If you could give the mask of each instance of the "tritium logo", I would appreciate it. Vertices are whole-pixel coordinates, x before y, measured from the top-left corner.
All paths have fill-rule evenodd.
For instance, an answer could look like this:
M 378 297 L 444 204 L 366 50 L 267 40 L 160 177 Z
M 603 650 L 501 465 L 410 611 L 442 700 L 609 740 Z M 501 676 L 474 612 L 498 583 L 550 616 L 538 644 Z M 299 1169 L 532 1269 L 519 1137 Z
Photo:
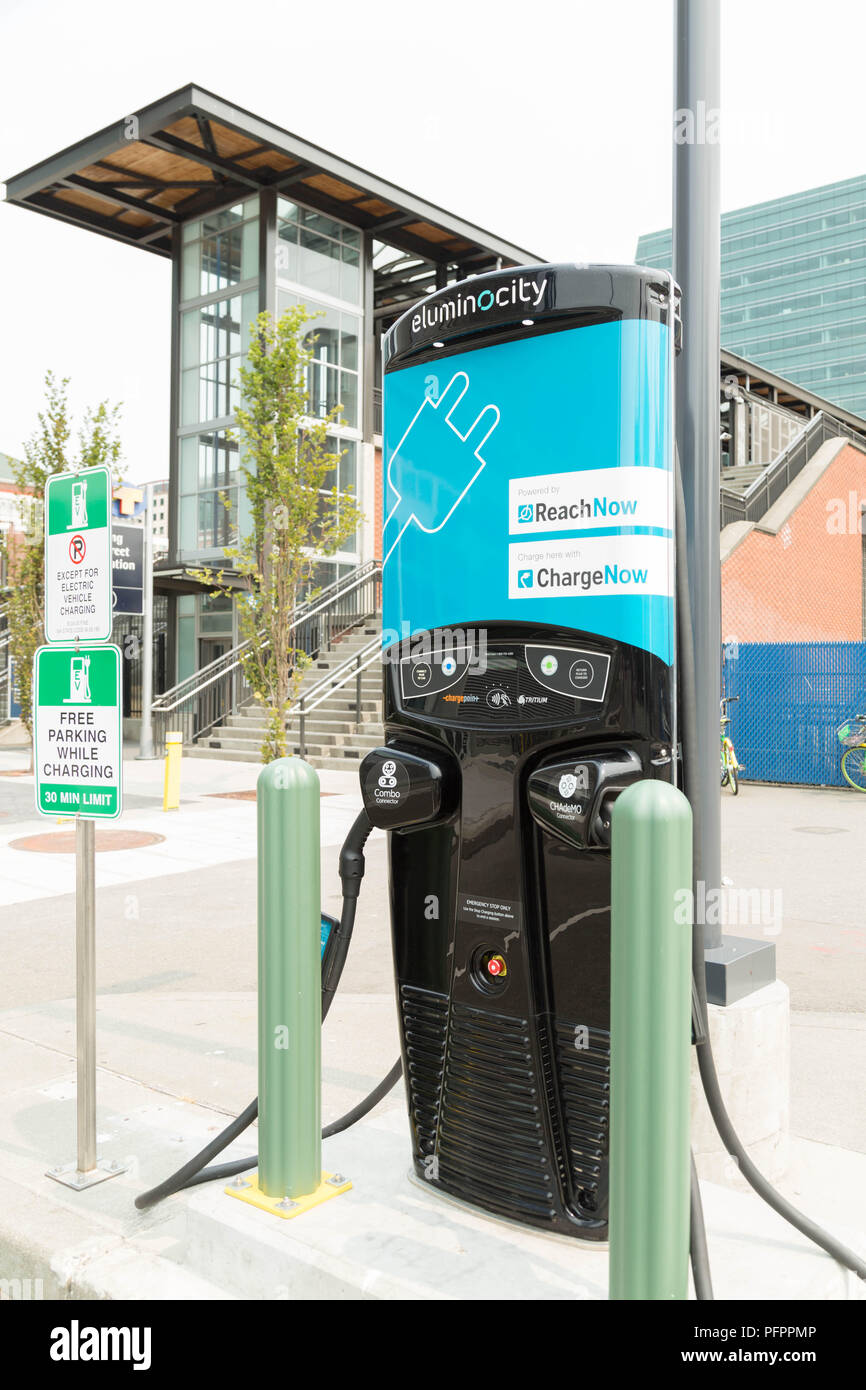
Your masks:
M 50 1359 L 57 1361 L 119 1361 L 132 1362 L 134 1370 L 149 1370 L 151 1365 L 151 1327 L 139 1327 L 81 1326 L 77 1319 L 73 1319 L 68 1327 L 59 1325 L 51 1330 Z
M 513 277 L 510 282 L 472 292 L 462 291 L 443 300 L 422 304 L 421 309 L 413 315 L 411 325 L 413 333 L 419 333 L 422 329 L 442 326 L 478 312 L 485 313 L 495 306 L 502 308 L 522 305 L 526 309 L 537 310 L 541 303 L 549 280 L 546 276 L 538 280 L 521 275 Z

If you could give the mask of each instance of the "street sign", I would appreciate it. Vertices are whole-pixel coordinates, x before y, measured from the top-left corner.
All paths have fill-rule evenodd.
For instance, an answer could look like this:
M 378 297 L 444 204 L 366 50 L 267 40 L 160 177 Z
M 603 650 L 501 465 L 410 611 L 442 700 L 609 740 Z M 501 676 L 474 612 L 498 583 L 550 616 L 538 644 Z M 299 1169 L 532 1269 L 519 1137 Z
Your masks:
M 107 641 L 111 634 L 112 617 L 111 562 L 111 471 L 104 465 L 74 473 L 53 475 L 46 484 L 45 511 L 45 633 L 47 641 Z
M 41 814 L 53 817 L 79 815 L 91 819 L 116 818 L 122 810 L 121 666 L 120 649 L 109 645 L 82 647 L 66 644 L 40 647 L 34 657 L 34 761 L 36 777 L 36 809 Z
M 144 568 L 144 525 L 119 522 L 115 518 L 112 528 L 113 610 L 115 615 L 143 615 Z

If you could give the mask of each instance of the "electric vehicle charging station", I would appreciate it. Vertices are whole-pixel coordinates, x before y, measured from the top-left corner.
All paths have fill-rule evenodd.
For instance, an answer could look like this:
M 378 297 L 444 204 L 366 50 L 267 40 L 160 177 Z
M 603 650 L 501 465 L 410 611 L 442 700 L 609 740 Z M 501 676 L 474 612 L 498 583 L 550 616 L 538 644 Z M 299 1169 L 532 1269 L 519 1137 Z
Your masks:
M 610 1002 L 610 811 L 618 792 L 643 777 L 676 781 L 673 363 L 679 332 L 679 292 L 668 274 L 636 267 L 541 265 L 483 275 L 434 293 L 395 323 L 385 337 L 383 603 L 385 747 L 368 755 L 360 767 L 364 803 L 372 824 L 389 830 L 393 946 L 415 1171 L 429 1186 L 500 1216 L 593 1241 L 607 1237 Z

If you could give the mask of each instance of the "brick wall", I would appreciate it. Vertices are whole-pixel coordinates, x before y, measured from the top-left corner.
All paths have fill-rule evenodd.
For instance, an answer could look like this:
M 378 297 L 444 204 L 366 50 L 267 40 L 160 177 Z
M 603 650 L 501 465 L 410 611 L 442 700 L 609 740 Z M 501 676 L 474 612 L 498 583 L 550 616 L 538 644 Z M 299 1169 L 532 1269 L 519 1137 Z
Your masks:
M 866 453 L 847 445 L 835 457 L 815 485 L 774 536 L 753 529 L 722 564 L 722 638 L 741 642 L 860 641 L 863 636 L 862 590 L 863 580 L 862 536 L 859 529 L 859 504 L 866 501 Z

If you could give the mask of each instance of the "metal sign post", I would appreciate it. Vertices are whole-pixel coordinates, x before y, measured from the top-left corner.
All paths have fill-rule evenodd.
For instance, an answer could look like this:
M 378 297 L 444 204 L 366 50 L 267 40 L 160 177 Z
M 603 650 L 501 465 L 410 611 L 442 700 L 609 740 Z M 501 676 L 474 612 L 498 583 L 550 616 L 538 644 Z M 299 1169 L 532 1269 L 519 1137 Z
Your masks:
M 87 1174 L 96 1168 L 95 1039 L 95 822 L 76 816 L 76 1028 L 77 1050 L 77 1175 Z
M 119 817 L 122 807 L 121 672 L 119 648 L 105 644 L 111 635 L 112 607 L 111 482 L 109 469 L 100 467 L 50 478 L 45 490 L 45 632 L 49 645 L 39 648 L 33 657 L 35 806 L 41 816 L 75 818 L 76 862 L 76 1093 L 77 1123 L 76 1162 L 50 1169 L 46 1175 L 78 1191 L 126 1171 L 118 1161 L 97 1161 L 96 1110 L 95 820 Z
M 142 669 L 141 717 L 139 759 L 150 759 L 154 758 L 152 728 L 153 670 L 153 483 L 148 483 L 146 487 L 146 507 L 144 519 L 144 553 L 142 611 L 143 615 L 142 636 Z

